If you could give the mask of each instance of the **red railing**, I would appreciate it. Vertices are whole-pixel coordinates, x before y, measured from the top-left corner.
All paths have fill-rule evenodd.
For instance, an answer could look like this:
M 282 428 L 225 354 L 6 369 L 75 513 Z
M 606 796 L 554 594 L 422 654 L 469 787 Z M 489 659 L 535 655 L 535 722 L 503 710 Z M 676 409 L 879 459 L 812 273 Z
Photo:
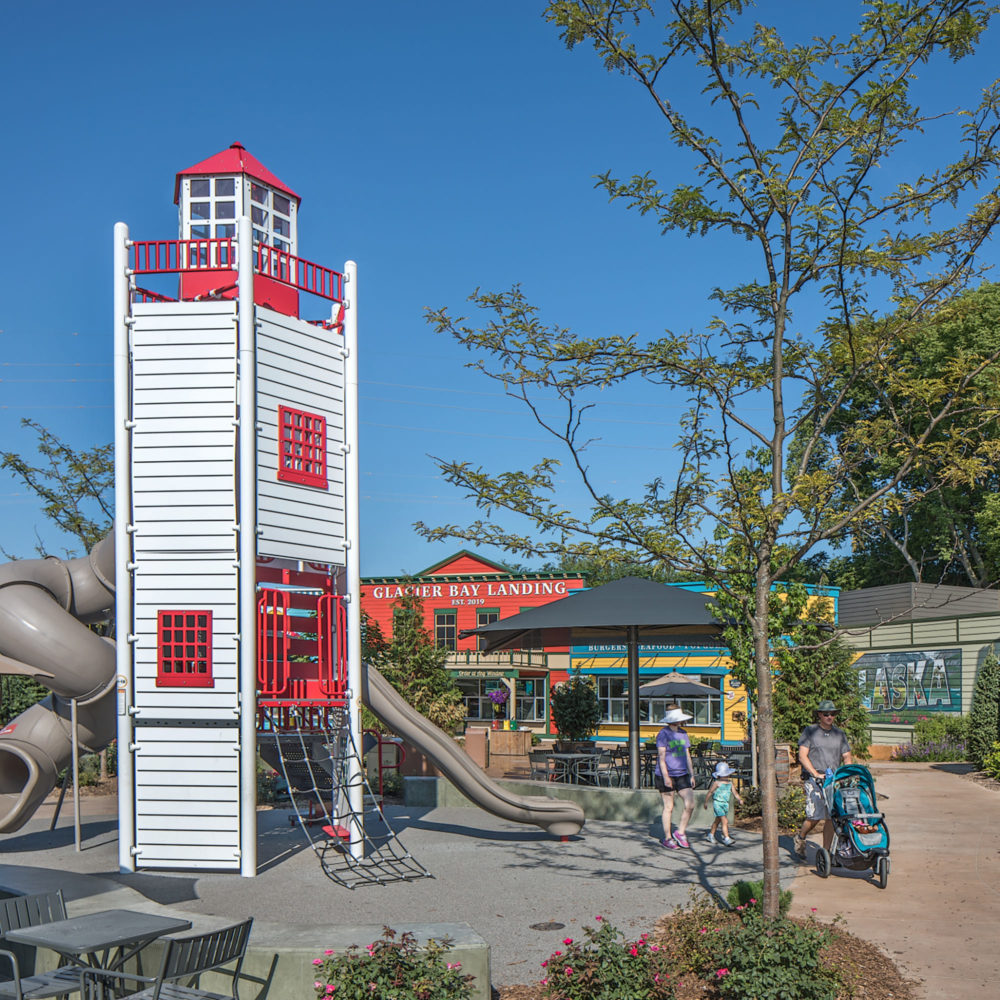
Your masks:
M 131 243 L 131 269 L 134 274 L 158 274 L 217 269 L 233 270 L 237 268 L 236 240 L 231 238 L 181 240 L 135 241 Z M 254 271 L 305 292 L 336 302 L 343 302 L 344 274 L 270 246 L 259 244 L 253 248 Z
M 348 684 L 346 651 L 347 647 L 347 616 L 341 597 L 337 595 L 267 588 L 261 590 L 258 602 L 257 631 L 257 682 L 259 699 L 270 703 L 315 704 L 327 701 L 344 702 Z

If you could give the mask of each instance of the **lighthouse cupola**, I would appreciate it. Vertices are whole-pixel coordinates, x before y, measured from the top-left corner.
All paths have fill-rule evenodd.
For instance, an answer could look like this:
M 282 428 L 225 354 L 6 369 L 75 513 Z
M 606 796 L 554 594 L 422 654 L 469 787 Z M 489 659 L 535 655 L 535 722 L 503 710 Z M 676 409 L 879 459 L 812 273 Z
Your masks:
M 191 269 L 180 272 L 180 298 L 213 297 L 234 297 L 235 272 L 226 249 L 213 241 L 235 239 L 237 219 L 244 215 L 251 218 L 255 253 L 271 265 L 257 270 L 272 271 L 281 278 L 283 254 L 298 255 L 297 225 L 300 197 L 246 150 L 238 141 L 226 149 L 176 174 L 174 199 L 179 211 L 179 236 L 181 240 L 211 241 L 192 250 Z M 290 288 L 265 279 L 257 281 L 255 300 L 287 314 L 298 315 L 297 296 Z

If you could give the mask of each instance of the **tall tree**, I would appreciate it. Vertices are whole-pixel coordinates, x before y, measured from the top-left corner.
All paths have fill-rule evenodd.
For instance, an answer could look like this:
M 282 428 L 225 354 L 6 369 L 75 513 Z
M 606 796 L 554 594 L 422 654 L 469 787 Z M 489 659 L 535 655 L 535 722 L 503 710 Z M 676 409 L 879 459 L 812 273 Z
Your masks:
M 900 582 L 921 582 L 983 587 L 1000 581 L 1000 538 L 996 518 L 1000 504 L 1000 426 L 993 411 L 966 408 L 930 436 L 929 446 L 884 501 L 882 517 L 857 524 L 852 531 L 852 556 L 838 571 L 853 586 L 875 586 Z M 1000 350 L 1000 285 L 989 282 L 945 304 L 917 325 L 895 354 L 899 364 L 929 380 L 957 354 L 969 350 L 985 356 Z M 860 417 L 871 421 L 879 410 L 907 404 L 895 397 L 884 397 L 878 386 L 864 384 L 855 386 L 829 430 L 834 450 L 844 429 Z M 962 443 L 985 464 L 973 482 L 955 479 L 947 465 L 941 467 L 938 451 L 942 435 L 960 431 Z M 896 474 L 901 456 L 890 450 L 869 455 L 864 488 L 869 492 Z M 928 415 L 913 413 L 915 421 L 926 420 Z
M 452 334 L 476 355 L 472 364 L 525 402 L 566 451 L 588 494 L 591 509 L 575 512 L 559 501 L 553 457 L 527 470 L 493 474 L 464 460 L 441 461 L 445 477 L 474 497 L 484 516 L 472 525 L 417 526 L 427 537 L 475 539 L 535 558 L 583 557 L 614 548 L 695 573 L 743 603 L 753 646 L 763 811 L 764 912 L 778 917 L 778 840 L 771 649 L 771 588 L 819 546 L 883 515 L 886 501 L 931 448 L 943 481 L 969 484 L 983 474 L 984 456 L 945 432 L 963 412 L 996 410 L 997 356 L 962 346 L 931 375 L 899 364 L 900 351 L 929 312 L 952 300 L 977 275 L 977 253 L 1000 217 L 996 191 L 998 94 L 990 87 L 967 109 L 919 108 L 912 93 L 918 72 L 941 80 L 949 62 L 970 56 L 996 8 L 979 0 L 869 0 L 855 30 L 787 43 L 778 27 L 751 21 L 745 0 L 553 0 L 545 12 L 569 47 L 590 43 L 607 69 L 637 81 L 666 135 L 694 165 L 693 176 L 664 191 L 648 171 L 623 180 L 605 172 L 598 181 L 610 197 L 651 218 L 663 233 L 736 240 L 742 253 L 728 269 L 730 284 L 710 292 L 718 310 L 700 330 L 649 339 L 617 334 L 586 338 L 544 323 L 520 287 L 471 296 L 485 316 L 478 327 L 442 308 L 429 314 L 435 329 Z M 691 406 L 680 427 L 678 470 L 650 469 L 644 496 L 616 497 L 599 483 L 585 461 L 587 402 L 595 391 L 635 379 L 685 394 Z M 887 405 L 845 427 L 832 448 L 827 432 L 858 385 L 873 386 Z M 870 487 L 863 473 L 870 454 L 890 451 L 899 458 L 895 472 Z M 541 394 L 556 395 L 567 412 L 557 423 L 544 417 L 536 402 Z M 508 513 L 529 519 L 529 534 L 500 522 Z M 956 159 L 921 170 L 926 155 Z M 742 561 L 733 574 L 734 546 Z
M 52 432 L 34 421 L 22 418 L 21 425 L 35 431 L 37 452 L 41 460 L 30 460 L 15 452 L 0 452 L 0 469 L 6 469 L 26 486 L 41 502 L 44 515 L 64 532 L 78 540 L 81 551 L 87 551 L 108 532 L 113 519 L 114 457 L 113 444 L 102 445 L 78 451 L 68 445 Z M 40 540 L 35 549 L 40 556 L 48 555 Z M 66 549 L 65 555 L 79 555 L 80 551 Z M 7 558 L 14 558 L 1 545 L 0 550 Z

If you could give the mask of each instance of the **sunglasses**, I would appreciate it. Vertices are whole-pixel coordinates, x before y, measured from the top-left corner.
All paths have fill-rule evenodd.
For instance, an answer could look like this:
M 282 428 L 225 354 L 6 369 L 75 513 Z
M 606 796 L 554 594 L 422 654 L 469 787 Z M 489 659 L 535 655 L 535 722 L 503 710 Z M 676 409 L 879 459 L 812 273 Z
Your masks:
M 818 715 L 825 717 L 836 717 L 836 712 L 819 712 Z

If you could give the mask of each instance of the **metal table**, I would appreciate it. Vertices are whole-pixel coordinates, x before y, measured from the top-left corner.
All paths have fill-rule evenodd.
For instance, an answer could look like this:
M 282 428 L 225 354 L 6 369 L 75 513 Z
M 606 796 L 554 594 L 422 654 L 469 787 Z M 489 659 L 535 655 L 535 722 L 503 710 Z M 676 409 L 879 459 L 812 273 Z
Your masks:
M 584 762 L 600 758 L 600 753 L 584 753 L 554 752 L 549 755 L 554 762 L 556 776 L 554 780 L 574 784 L 580 784 L 580 776 L 579 769 Z
M 162 936 L 190 930 L 192 921 L 171 916 L 121 909 L 94 912 L 66 919 L 8 931 L 4 940 L 52 950 L 67 960 L 109 971 L 120 970 L 126 962 L 135 957 L 151 942 Z M 139 973 L 143 974 L 140 961 Z

